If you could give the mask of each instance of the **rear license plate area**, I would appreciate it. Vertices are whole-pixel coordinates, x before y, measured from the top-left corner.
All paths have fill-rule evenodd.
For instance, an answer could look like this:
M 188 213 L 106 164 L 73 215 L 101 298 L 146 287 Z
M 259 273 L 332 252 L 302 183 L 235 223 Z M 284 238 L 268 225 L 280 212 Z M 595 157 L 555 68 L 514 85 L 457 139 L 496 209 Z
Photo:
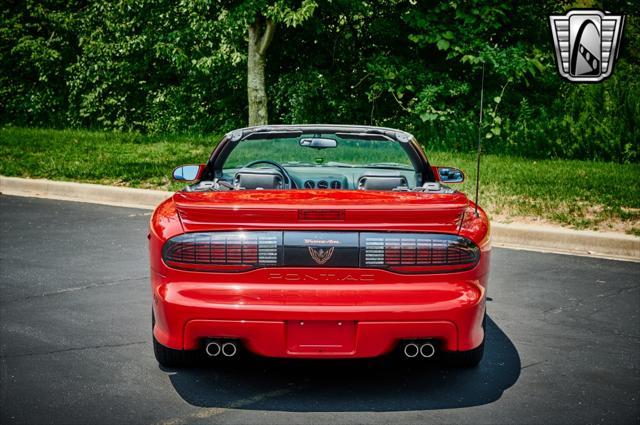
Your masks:
M 315 353 L 319 354 L 326 353 L 350 353 L 355 351 L 356 322 L 352 321 L 286 321 L 287 337 L 287 351 L 290 353 Z

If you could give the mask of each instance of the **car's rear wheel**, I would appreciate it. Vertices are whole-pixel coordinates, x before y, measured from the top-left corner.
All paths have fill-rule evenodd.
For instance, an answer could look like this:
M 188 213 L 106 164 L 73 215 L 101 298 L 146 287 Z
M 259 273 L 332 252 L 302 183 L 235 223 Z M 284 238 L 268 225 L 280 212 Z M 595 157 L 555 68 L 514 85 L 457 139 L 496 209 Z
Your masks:
M 188 366 L 194 363 L 195 359 L 196 351 L 186 350 L 178 350 L 169 348 L 161 344 L 156 339 L 152 333 L 154 353 L 157 361 L 161 366 L 171 368 Z M 152 331 L 155 324 L 155 318 L 152 311 Z
M 475 367 L 479 364 L 483 357 L 484 347 L 484 341 L 476 348 L 471 350 L 448 353 L 447 359 L 449 363 L 453 366 L 463 368 L 471 368 Z
M 472 368 L 477 366 L 483 358 L 486 335 L 486 312 L 482 324 L 483 330 L 485 334 L 481 343 L 479 346 L 471 350 L 447 353 L 447 361 L 453 366 L 463 368 Z

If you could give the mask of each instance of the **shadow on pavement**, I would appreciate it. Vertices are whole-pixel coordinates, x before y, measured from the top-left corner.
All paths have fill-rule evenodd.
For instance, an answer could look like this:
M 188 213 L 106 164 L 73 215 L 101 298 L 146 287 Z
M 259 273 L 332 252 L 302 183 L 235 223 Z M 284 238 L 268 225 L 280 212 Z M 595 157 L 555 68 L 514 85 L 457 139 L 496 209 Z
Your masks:
M 165 371 L 177 392 L 186 402 L 199 407 L 209 407 L 300 412 L 373 411 L 396 411 L 442 409 L 475 406 L 490 403 L 500 398 L 503 392 L 516 382 L 520 374 L 520 358 L 514 345 L 494 322 L 488 317 L 484 359 L 476 369 L 462 369 L 448 368 L 436 363 L 425 365 L 412 364 L 392 358 L 342 361 L 280 360 L 252 357 L 234 362 L 221 364 L 210 363 L 193 369 L 173 369 Z

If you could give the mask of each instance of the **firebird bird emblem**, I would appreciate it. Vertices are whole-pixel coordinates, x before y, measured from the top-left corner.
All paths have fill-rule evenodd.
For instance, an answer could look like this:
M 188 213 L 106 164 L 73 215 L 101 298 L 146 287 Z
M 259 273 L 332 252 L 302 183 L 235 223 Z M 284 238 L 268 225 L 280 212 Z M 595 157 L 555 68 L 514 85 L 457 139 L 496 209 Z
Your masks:
M 320 265 L 324 264 L 331 259 L 334 252 L 334 247 L 326 248 L 318 248 L 308 247 L 309 252 L 312 258 L 316 263 Z

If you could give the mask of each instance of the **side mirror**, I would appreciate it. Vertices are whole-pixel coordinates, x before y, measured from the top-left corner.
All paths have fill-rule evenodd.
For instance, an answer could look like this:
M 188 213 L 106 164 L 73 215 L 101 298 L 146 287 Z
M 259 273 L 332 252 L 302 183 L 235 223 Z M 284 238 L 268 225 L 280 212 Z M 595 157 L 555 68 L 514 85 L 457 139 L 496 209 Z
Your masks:
M 201 164 L 202 165 L 185 165 L 177 167 L 173 171 L 173 179 L 177 181 L 195 181 L 200 179 L 203 170 L 205 166 Z
M 436 167 L 440 181 L 443 183 L 462 183 L 465 178 L 464 173 L 460 170 L 456 168 L 448 167 Z

